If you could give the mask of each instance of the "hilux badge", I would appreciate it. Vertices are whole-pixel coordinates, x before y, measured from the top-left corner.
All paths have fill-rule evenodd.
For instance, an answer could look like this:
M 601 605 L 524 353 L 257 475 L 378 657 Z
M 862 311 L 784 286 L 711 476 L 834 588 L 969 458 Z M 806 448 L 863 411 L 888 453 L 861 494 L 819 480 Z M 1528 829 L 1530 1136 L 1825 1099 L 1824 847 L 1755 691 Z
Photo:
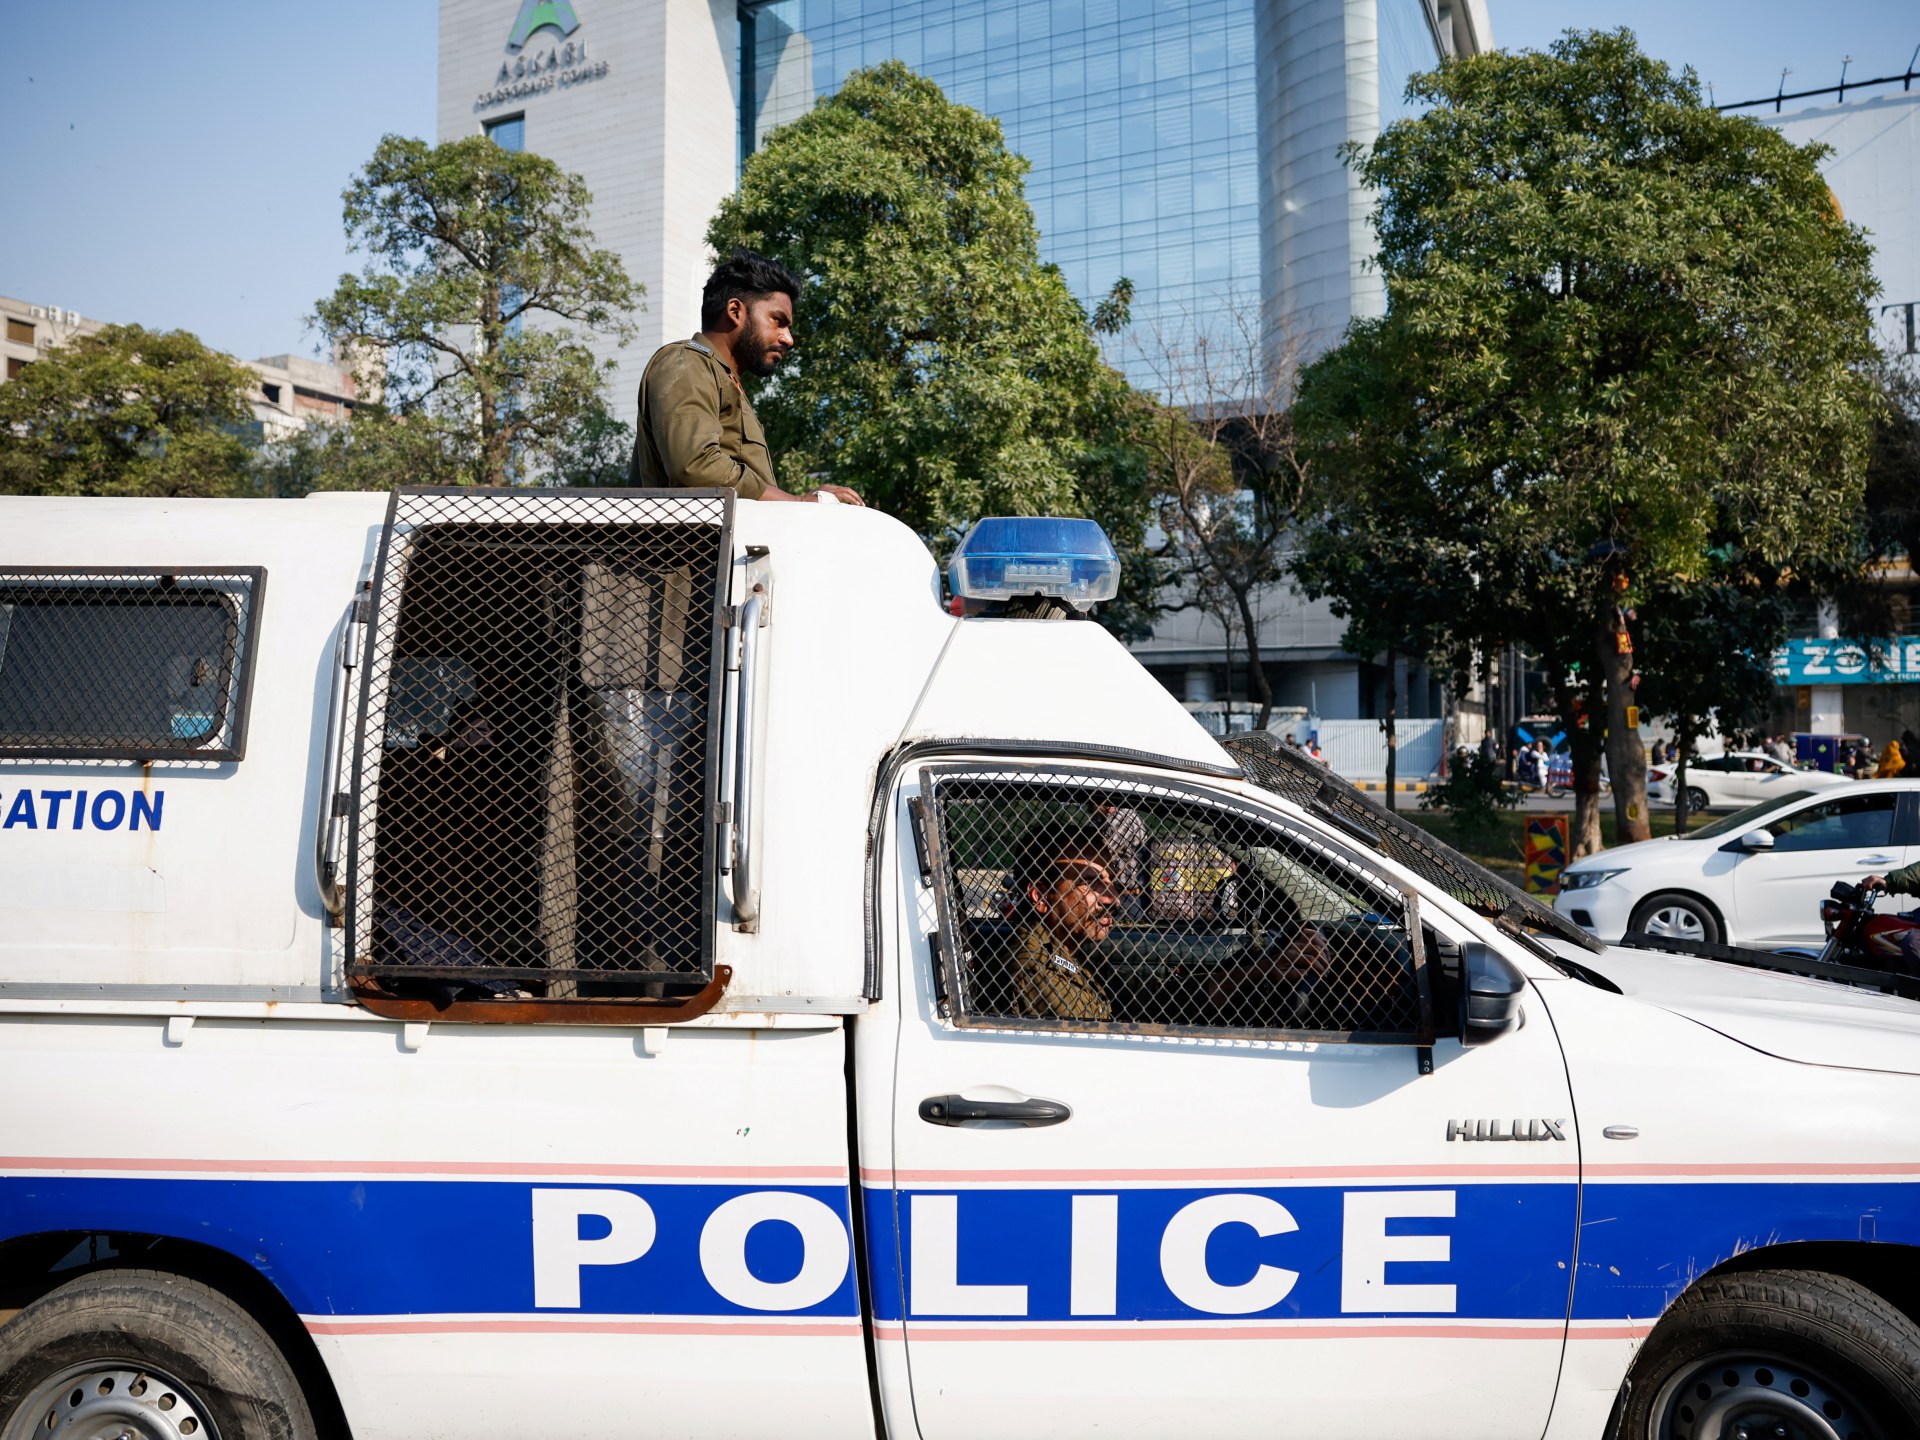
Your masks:
M 1465 1120 L 1448 1120 L 1446 1140 L 1487 1141 L 1563 1141 L 1567 1138 L 1564 1132 L 1567 1121 L 1562 1119 Z

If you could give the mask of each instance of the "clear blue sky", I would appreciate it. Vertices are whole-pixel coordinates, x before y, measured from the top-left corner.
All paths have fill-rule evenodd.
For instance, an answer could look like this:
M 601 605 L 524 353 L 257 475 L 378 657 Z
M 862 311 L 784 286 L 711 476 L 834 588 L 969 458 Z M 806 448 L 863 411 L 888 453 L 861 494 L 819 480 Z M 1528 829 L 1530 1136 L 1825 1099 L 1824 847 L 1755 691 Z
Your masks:
M 5 216 L 0 221 L 0 293 L 104 319 L 191 330 L 209 343 L 247 358 L 314 349 L 302 318 L 348 265 L 340 218 L 340 192 L 385 132 L 433 138 L 439 6 L 431 0 L 244 3 L 220 0 L 182 7 L 153 0 L 0 0 L 0 175 L 5 177 Z
M 339 192 L 383 132 L 432 137 L 438 8 L 433 0 L 247 4 L 217 0 L 185 8 L 144 0 L 0 1 L 0 169 L 7 203 L 0 225 L 0 293 L 97 317 L 194 331 L 210 343 L 245 357 L 313 350 L 302 318 L 349 263 L 340 231 Z M 1920 37 L 1920 4 L 1905 0 L 1489 0 L 1497 41 L 1512 48 L 1539 47 L 1570 26 L 1630 26 L 1652 52 L 1675 64 L 1692 64 L 1722 102 L 1772 94 L 1786 65 L 1790 90 L 1832 82 L 1849 53 L 1855 78 L 1902 72 Z

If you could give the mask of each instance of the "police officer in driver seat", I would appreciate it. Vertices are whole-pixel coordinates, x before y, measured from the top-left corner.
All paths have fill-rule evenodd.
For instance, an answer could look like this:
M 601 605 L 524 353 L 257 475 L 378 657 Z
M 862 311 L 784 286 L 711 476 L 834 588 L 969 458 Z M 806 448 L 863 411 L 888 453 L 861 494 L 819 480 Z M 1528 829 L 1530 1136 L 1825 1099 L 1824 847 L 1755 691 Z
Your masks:
M 1012 871 L 1024 918 L 1004 962 L 1005 1012 L 1027 1018 L 1103 1022 L 1117 1018 L 1107 979 L 1101 975 L 1102 944 L 1112 935 L 1120 894 L 1106 836 L 1097 824 L 1041 825 L 1027 832 L 1017 845 Z M 1121 1015 L 1122 1019 L 1160 1024 L 1286 1026 L 1286 1012 L 1302 985 L 1325 970 L 1330 957 L 1324 940 L 1291 900 L 1276 892 L 1270 898 L 1276 912 L 1271 933 L 1228 966 L 1210 967 L 1196 986 L 1165 995 L 1165 1013 Z
M 1102 833 L 1091 824 L 1066 827 L 1042 826 L 1028 832 L 1020 841 L 1012 871 L 1026 920 L 1017 933 L 1008 963 L 1010 1008 L 1013 1014 L 1034 1018 L 1104 1021 L 1112 1018 L 1111 1002 L 1095 970 L 1094 949 L 1111 934 L 1119 895 Z

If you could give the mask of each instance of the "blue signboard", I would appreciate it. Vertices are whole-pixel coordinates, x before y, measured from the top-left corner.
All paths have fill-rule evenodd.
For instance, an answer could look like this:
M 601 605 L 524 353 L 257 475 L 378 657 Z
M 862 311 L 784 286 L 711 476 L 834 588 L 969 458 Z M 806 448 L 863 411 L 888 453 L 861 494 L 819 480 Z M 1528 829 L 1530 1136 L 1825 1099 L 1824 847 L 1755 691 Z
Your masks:
M 1796 764 L 1804 768 L 1808 767 L 1827 773 L 1835 773 L 1843 737 L 1805 733 L 1795 733 L 1794 739 Z
M 1862 639 L 1858 640 L 1797 638 L 1774 651 L 1773 672 L 1777 682 L 1792 685 L 1881 684 L 1920 683 L 1920 637 Z

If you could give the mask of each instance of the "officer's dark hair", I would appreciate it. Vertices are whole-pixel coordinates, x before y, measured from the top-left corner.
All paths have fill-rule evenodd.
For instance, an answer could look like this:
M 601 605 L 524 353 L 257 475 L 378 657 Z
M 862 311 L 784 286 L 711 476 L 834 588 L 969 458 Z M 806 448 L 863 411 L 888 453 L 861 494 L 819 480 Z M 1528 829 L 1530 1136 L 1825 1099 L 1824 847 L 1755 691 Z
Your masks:
M 700 321 L 703 331 L 717 332 L 727 327 L 726 305 L 734 298 L 751 300 L 775 293 L 785 293 L 796 305 L 802 287 L 800 279 L 781 264 L 751 251 L 736 250 L 729 258 L 717 266 L 704 287 Z
M 1024 905 L 1030 886 L 1048 891 L 1059 877 L 1059 863 L 1068 860 L 1088 860 L 1111 868 L 1110 850 L 1103 832 L 1093 824 L 1072 824 L 1044 823 L 1031 828 L 1018 842 L 1011 867 L 1015 891 Z

